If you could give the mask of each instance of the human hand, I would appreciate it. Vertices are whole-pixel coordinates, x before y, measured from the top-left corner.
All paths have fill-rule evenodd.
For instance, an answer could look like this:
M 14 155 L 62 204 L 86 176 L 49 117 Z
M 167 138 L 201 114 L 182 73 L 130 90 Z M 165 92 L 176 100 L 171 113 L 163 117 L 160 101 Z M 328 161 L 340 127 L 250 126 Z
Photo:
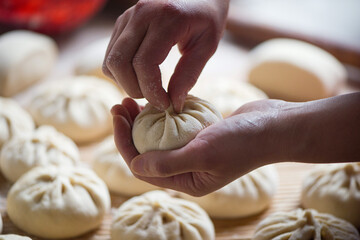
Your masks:
M 115 133 L 115 142 L 119 151 L 136 177 L 140 179 L 155 185 L 180 191 L 196 196 L 200 196 L 216 190 L 220 188 L 239 177 L 259 167 L 279 160 L 286 157 L 288 153 L 281 142 L 275 132 L 287 132 L 286 124 L 279 124 L 273 129 L 274 119 L 278 120 L 280 110 L 286 102 L 274 100 L 266 100 L 253 102 L 240 108 L 227 118 L 202 130 L 195 138 L 182 148 L 168 151 L 152 151 L 139 155 L 132 141 L 132 127 L 133 121 L 141 109 L 132 99 L 126 98 L 121 105 L 114 106 L 112 110 Z
M 160 0 L 154 1 L 140 0 L 137 4 L 126 11 L 118 18 L 104 59 L 103 72 L 122 86 L 129 95 L 134 98 L 144 97 L 153 105 L 162 110 L 166 109 L 171 101 L 176 112 L 181 112 L 188 91 L 192 88 L 206 63 L 215 51 L 224 29 L 229 0 L 199 0 L 195 1 L 181 0 Z M 164 61 L 170 50 L 176 43 L 182 55 L 170 80 L 167 93 L 162 87 L 159 65 Z

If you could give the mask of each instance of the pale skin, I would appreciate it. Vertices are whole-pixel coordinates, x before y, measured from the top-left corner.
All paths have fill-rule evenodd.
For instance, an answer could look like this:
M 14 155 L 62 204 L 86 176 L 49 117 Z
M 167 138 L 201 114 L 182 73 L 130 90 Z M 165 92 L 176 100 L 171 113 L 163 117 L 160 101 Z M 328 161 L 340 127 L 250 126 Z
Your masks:
M 261 166 L 273 163 L 287 161 L 311 163 L 357 162 L 360 158 L 360 92 L 304 103 L 295 103 L 276 100 L 265 100 L 253 102 L 242 106 L 229 117 L 204 129 L 191 141 L 180 149 L 165 151 L 155 151 L 139 154 L 133 144 L 131 132 L 133 121 L 142 108 L 129 98 L 124 99 L 121 105 L 114 106 L 112 110 L 116 145 L 129 167 L 136 177 L 155 185 L 180 191 L 196 196 L 201 196 L 216 190 L 243 175 Z M 184 97 L 194 84 L 203 67 L 215 50 L 223 30 L 229 1 L 221 0 L 197 1 L 193 4 L 186 4 L 193 1 L 180 0 L 152 1 L 142 1 L 125 13 L 128 17 L 121 15 L 117 23 L 105 57 L 104 72 L 115 79 L 133 97 L 146 97 L 152 104 L 160 109 L 165 109 L 171 104 L 181 113 Z M 178 43 L 183 54 L 171 79 L 167 93 L 161 86 L 160 74 L 158 66 L 165 58 L 172 45 Z M 130 37 L 138 39 L 133 41 L 142 44 L 132 44 L 124 49 L 122 44 L 116 44 Z M 161 23 L 167 20 L 171 16 L 171 23 L 180 33 L 171 34 L 171 30 Z M 147 29 L 146 34 L 138 29 L 141 19 Z M 152 32 L 159 36 L 168 36 L 161 39 L 146 36 Z M 121 52 L 119 61 L 114 58 L 116 51 Z M 200 20 L 198 24 L 189 24 L 189 22 Z M 149 79 L 146 73 L 153 73 Z M 199 46 L 209 46 L 201 50 Z M 159 44 L 164 44 L 165 48 L 161 48 Z M 120 62 L 122 66 L 118 66 L 115 62 Z

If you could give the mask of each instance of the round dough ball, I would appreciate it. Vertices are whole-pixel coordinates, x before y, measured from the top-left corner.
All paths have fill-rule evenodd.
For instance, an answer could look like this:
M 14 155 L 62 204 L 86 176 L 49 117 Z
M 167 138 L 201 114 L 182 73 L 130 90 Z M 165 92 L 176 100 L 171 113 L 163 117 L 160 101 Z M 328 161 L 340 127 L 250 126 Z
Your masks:
M 75 75 L 89 75 L 98 77 L 103 79 L 107 79 L 113 81 L 107 77 L 103 74 L 102 69 L 103 62 L 105 55 L 110 40 L 107 36 L 106 38 L 100 39 L 93 42 L 88 45 L 81 50 L 77 59 L 75 63 Z
M 289 212 L 278 212 L 271 215 L 259 223 L 254 234 L 253 240 L 297 239 L 306 240 L 359 240 L 360 238 L 359 234 L 355 227 L 352 224 L 328 214 L 323 214 L 319 213 L 314 210 L 306 210 L 299 209 Z
M 166 111 L 160 111 L 148 103 L 135 119 L 132 132 L 133 139 L 135 146 L 140 153 L 155 150 L 169 150 L 182 147 L 194 138 L 201 130 L 214 123 L 222 119 L 221 114 L 211 104 L 206 101 L 190 95 L 188 95 L 185 101 L 182 113 L 177 114 L 171 105 Z
M 29 134 L 33 131 L 35 126 L 33 120 L 29 114 L 24 110 L 13 100 L 8 98 L 4 98 L 0 97 L 0 151 L 4 143 L 9 140 L 13 137 L 25 134 Z
M 12 182 L 16 181 L 25 173 L 37 166 L 45 166 L 49 165 L 60 166 L 64 165 L 69 166 L 75 166 L 80 160 L 80 156 L 78 148 L 73 141 L 61 133 L 56 131 L 56 129 L 50 126 L 42 126 L 32 133 L 32 134 L 16 137 L 4 144 L 0 157 L 0 164 L 1 170 L 6 179 Z
M 111 133 L 112 129 L 112 118 L 110 112 L 111 107 L 115 104 L 120 103 L 123 97 L 115 86 L 98 78 L 87 76 L 81 76 L 68 79 L 60 80 L 56 82 L 51 82 L 43 86 L 30 102 L 29 108 L 30 112 L 38 125 L 52 125 L 58 130 L 71 138 L 78 143 L 88 143 L 99 139 Z
M 0 240 L 30 240 L 32 239 L 26 236 L 17 235 L 13 234 L 6 234 L 4 235 L 0 235 Z
M 92 167 L 99 177 L 102 178 L 107 185 L 110 191 L 121 194 L 129 196 L 139 195 L 152 190 L 159 189 L 155 186 L 140 180 L 135 177 L 134 176 L 128 167 L 125 161 L 120 154 L 115 145 L 114 140 L 114 136 L 110 136 L 101 143 L 96 150 L 94 159 L 92 163 Z
M 274 39 L 262 43 L 250 52 L 250 59 L 249 82 L 262 90 L 272 98 L 277 98 L 290 101 L 306 101 L 329 97 L 335 95 L 347 78 L 346 70 L 339 61 L 327 52 L 313 45 L 296 40 L 288 39 Z
M 224 117 L 227 117 L 240 107 L 245 104 L 249 102 L 263 99 L 267 99 L 267 95 L 259 89 L 254 86 L 250 84 L 245 82 L 241 82 L 234 79 L 229 78 L 227 79 L 218 79 L 214 80 L 208 79 L 203 79 L 203 81 L 199 81 L 190 92 L 190 93 L 210 102 L 219 110 Z
M 273 166 L 269 165 L 270 166 L 265 166 L 255 170 L 243 176 L 218 190 L 202 197 L 194 197 L 180 192 L 181 197 L 199 204 L 211 217 L 218 218 L 234 218 L 245 217 L 256 214 L 267 208 L 270 204 L 272 199 L 275 194 L 277 186 L 278 178 L 276 170 Z
M 8 194 L 7 201 L 7 212 L 11 220 L 16 226 L 25 231 L 38 237 L 54 239 L 75 237 L 85 233 L 98 227 L 101 223 L 104 216 L 110 208 L 110 198 L 108 190 L 105 184 L 92 170 L 84 168 L 77 168 L 48 166 L 34 168 L 22 176 L 11 188 Z
M 17 93 L 33 84 L 37 81 L 43 79 L 51 70 L 57 58 L 57 47 L 55 42 L 50 38 L 44 35 L 32 32 L 30 31 L 19 30 L 6 33 L 0 36 L 0 96 L 11 96 Z
M 360 163 L 347 163 L 345 164 L 334 164 L 322 166 L 320 165 L 308 174 L 305 178 L 303 183 L 301 200 L 302 204 L 305 208 L 313 208 L 320 212 L 328 213 L 340 218 L 347 220 L 360 229 Z
M 188 201 L 171 197 L 166 193 L 162 191 L 152 191 L 137 197 L 134 197 L 122 204 L 115 214 L 111 228 L 111 239 L 116 240 L 122 239 L 131 240 L 165 240 L 169 239 L 188 240 L 206 240 L 215 239 L 215 234 L 214 227 L 206 212 L 193 202 Z

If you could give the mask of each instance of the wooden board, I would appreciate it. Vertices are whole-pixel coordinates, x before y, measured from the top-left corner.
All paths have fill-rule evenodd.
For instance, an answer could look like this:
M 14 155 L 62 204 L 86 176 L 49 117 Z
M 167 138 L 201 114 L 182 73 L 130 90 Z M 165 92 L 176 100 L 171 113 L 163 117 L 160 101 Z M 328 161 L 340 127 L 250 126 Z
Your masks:
M 304 176 L 312 166 L 311 164 L 282 163 L 275 165 L 279 173 L 279 186 L 276 194 L 270 207 L 262 213 L 248 218 L 227 220 L 219 219 L 212 219 L 216 230 L 216 240 L 234 240 L 251 239 L 256 226 L 260 221 L 270 214 L 277 211 L 286 211 L 298 208 L 299 204 L 301 185 L 302 180 Z M 83 240 L 106 240 L 110 239 L 111 216 L 115 209 L 119 207 L 122 203 L 129 198 L 111 193 L 112 208 L 111 212 L 108 213 L 99 229 L 74 239 Z M 6 195 L 11 185 L 0 175 L 0 210 L 3 220 L 4 227 L 3 230 L 3 234 L 13 234 L 28 235 L 28 234 L 18 229 L 11 221 L 6 213 Z M 90 160 L 91 153 L 90 149 L 86 148 L 82 150 L 82 158 L 85 159 Z M 42 239 L 32 236 L 33 239 Z

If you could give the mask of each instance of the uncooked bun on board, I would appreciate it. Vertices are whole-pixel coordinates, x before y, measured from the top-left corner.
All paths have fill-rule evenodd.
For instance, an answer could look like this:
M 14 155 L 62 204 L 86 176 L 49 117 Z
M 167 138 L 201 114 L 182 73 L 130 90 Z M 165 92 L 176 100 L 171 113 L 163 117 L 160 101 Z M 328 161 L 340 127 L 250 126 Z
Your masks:
M 190 141 L 203 129 L 216 122 L 220 121 L 222 118 L 221 113 L 217 111 L 213 105 L 206 101 L 190 95 L 188 95 L 184 104 L 183 111 L 179 114 L 175 112 L 172 106 L 164 111 L 159 110 L 150 104 L 147 104 L 143 110 L 139 113 L 134 122 L 132 133 L 134 143 L 139 153 L 155 150 L 169 150 L 182 147 Z
M 133 196 L 141 194 L 159 188 L 146 182 L 140 180 L 135 177 L 130 170 L 125 161 L 120 154 L 115 145 L 114 140 L 114 136 L 110 136 L 101 143 L 96 149 L 94 155 L 94 159 L 92 163 L 92 167 L 99 177 L 102 178 L 107 185 L 110 191 L 120 194 L 129 196 Z
M 104 216 L 110 209 L 110 196 L 107 188 L 105 184 L 92 170 L 84 168 L 58 167 L 48 166 L 34 168 L 22 176 L 11 188 L 7 197 L 7 212 L 9 217 L 14 224 L 21 229 L 29 233 L 43 238 L 54 239 L 76 237 L 100 226 Z
M 19 104 L 13 100 L 8 98 L 4 98 L 0 97 L 0 151 L 1 151 L 3 144 L 7 141 L 16 136 L 31 133 L 34 129 L 35 125 L 32 118 L 25 110 L 21 108 Z
M 57 58 L 57 47 L 55 42 L 50 37 L 29 31 L 18 30 L 6 33 L 0 36 L 0 96 L 11 96 L 21 91 L 37 81 L 42 80 L 51 70 Z
M 131 240 L 165 240 L 169 239 L 186 240 L 211 240 L 215 239 L 215 233 L 213 224 L 205 211 L 196 204 L 186 200 L 170 197 L 167 193 L 158 190 L 146 193 L 140 196 L 132 198 L 122 204 L 115 214 L 111 228 L 111 240 L 118 240 L 122 239 Z
M 61 79 L 55 82 L 50 82 L 42 86 L 30 102 L 29 106 L 29 110 L 35 121 L 38 125 L 52 125 L 59 131 L 71 138 L 77 143 L 87 143 L 97 140 L 110 134 L 112 130 L 112 118 L 110 112 L 111 107 L 117 103 L 121 103 L 123 96 L 115 86 L 107 82 L 95 77 L 85 76 L 79 76 L 66 79 Z
M 360 163 L 347 163 L 345 164 L 341 164 L 321 165 L 311 171 L 304 179 L 301 199 L 302 205 L 306 208 L 313 208 L 320 212 L 328 213 L 351 222 L 355 226 L 360 228 Z
M 182 198 L 198 203 L 211 217 L 218 218 L 235 218 L 244 217 L 256 214 L 262 211 L 268 207 L 276 191 L 278 176 L 275 168 L 269 165 L 255 170 L 243 176 L 222 188 L 214 192 L 202 197 L 194 197 L 183 193 L 179 193 Z
M 267 95 L 262 91 L 251 84 L 232 78 L 219 78 L 217 79 L 200 79 L 190 92 L 190 93 L 199 97 L 200 98 L 208 101 L 215 106 L 216 109 L 221 112 L 224 117 L 228 116 L 240 107 L 245 104 L 249 102 L 263 99 L 267 99 Z
M 256 47 L 250 52 L 249 57 L 250 66 L 249 73 L 249 82 L 262 90 L 271 98 L 277 98 L 290 101 L 307 101 L 334 96 L 339 90 L 347 78 L 346 70 L 337 59 L 325 51 L 313 45 L 293 39 L 274 39 L 265 42 Z
M 3 148 L 0 154 L 0 163 L 1 171 L 7 180 L 14 182 L 20 178 L 25 173 L 35 167 L 52 165 L 57 166 L 75 166 L 80 160 L 80 156 L 78 148 L 72 140 L 56 130 L 56 129 L 50 126 L 41 126 L 32 133 L 30 134 L 15 137 L 3 145 Z
M 359 240 L 360 238 L 358 231 L 352 224 L 344 220 L 335 217 L 329 214 L 323 214 L 313 210 L 306 210 L 298 209 L 287 212 L 277 212 L 269 216 L 260 222 L 255 231 L 253 240 L 280 240 L 284 239 L 315 240 Z
M 0 240 L 31 240 L 31 238 L 26 236 L 17 235 L 13 234 L 3 234 L 5 235 L 0 235 Z

